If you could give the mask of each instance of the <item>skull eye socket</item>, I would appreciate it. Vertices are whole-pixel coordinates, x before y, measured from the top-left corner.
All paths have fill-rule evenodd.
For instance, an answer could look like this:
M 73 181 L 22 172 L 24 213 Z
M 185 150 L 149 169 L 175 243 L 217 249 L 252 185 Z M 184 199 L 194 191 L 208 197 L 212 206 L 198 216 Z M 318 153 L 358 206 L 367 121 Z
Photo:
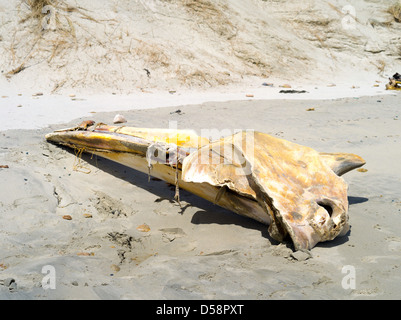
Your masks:
M 317 204 L 325 209 L 330 217 L 332 217 L 333 213 L 333 209 L 331 205 L 327 203 L 322 201 L 318 201 Z

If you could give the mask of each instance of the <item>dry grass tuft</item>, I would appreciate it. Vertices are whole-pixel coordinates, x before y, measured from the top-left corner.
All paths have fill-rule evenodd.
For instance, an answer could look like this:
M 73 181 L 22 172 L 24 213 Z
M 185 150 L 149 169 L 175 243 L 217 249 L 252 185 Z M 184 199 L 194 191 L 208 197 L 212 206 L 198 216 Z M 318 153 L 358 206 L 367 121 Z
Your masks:
M 12 69 L 5 76 L 9 78 L 21 72 L 27 68 L 42 61 L 52 62 L 55 57 L 63 58 L 71 49 L 78 47 L 77 31 L 75 27 L 80 26 L 79 21 L 81 19 L 97 22 L 96 20 L 84 12 L 84 8 L 68 6 L 63 0 L 20 0 L 19 9 L 21 18 L 18 22 L 22 27 L 14 33 L 14 37 L 9 50 L 12 57 Z
M 401 1 L 399 1 L 399 2 L 392 5 L 387 11 L 389 13 L 393 16 L 395 21 L 399 23 L 401 23 Z
M 198 22 L 206 25 L 215 32 L 221 36 L 226 38 L 230 40 L 232 38 L 236 36 L 237 31 L 235 27 L 230 20 L 224 13 L 228 8 L 224 6 L 220 9 L 212 0 L 183 0 L 182 5 L 186 8 L 188 12 L 192 14 L 194 18 L 196 18 Z
M 37 31 L 42 31 L 46 16 L 50 17 L 49 16 L 50 10 L 58 11 L 61 4 L 60 0 L 23 0 L 22 3 L 25 8 L 24 13 L 24 17 L 20 21 L 20 23 L 24 23 L 31 20 L 35 21 L 38 29 Z M 52 16 L 57 19 L 57 12 Z
M 50 6 L 56 8 L 60 5 L 60 1 L 56 0 L 25 0 L 25 4 L 30 8 L 30 14 L 29 18 L 39 19 L 43 18 L 46 14 L 46 13 L 43 8 L 47 7 L 45 6 Z
M 34 20 L 38 24 L 40 32 L 44 30 L 42 29 L 47 29 L 46 26 L 49 23 L 53 22 L 56 30 L 65 32 L 67 29 L 73 36 L 75 32 L 74 25 L 68 15 L 72 13 L 78 13 L 82 19 L 86 19 L 91 21 L 98 22 L 98 21 L 84 12 L 79 8 L 67 5 L 64 1 L 58 0 L 22 0 L 22 3 L 26 6 L 25 15 L 19 23 L 23 23 L 29 20 Z M 50 21 L 52 19 L 55 21 Z
M 168 67 L 170 64 L 170 60 L 168 56 L 164 52 L 166 51 L 158 45 L 147 43 L 139 39 L 135 39 L 137 42 L 137 46 L 129 51 L 134 54 L 137 58 L 141 59 L 151 66 L 155 66 Z

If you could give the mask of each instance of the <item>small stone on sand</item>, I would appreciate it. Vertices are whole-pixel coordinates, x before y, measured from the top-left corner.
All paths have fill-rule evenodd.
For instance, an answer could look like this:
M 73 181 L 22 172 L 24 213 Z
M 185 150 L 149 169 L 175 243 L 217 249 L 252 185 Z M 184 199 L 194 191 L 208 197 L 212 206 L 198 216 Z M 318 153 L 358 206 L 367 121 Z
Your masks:
M 291 252 L 291 257 L 296 260 L 299 261 L 304 261 L 312 257 L 311 256 L 308 252 L 301 251 L 297 251 L 292 253 Z
M 114 264 L 112 266 L 111 264 L 111 269 L 116 272 L 119 272 L 120 271 L 120 267 Z
M 139 231 L 144 232 L 148 232 L 150 231 L 150 227 L 146 224 L 141 224 L 143 225 L 139 225 L 136 229 Z
M 127 121 L 124 116 L 123 116 L 119 114 L 117 114 L 114 118 L 113 123 L 117 124 L 118 123 L 123 123 L 127 122 Z

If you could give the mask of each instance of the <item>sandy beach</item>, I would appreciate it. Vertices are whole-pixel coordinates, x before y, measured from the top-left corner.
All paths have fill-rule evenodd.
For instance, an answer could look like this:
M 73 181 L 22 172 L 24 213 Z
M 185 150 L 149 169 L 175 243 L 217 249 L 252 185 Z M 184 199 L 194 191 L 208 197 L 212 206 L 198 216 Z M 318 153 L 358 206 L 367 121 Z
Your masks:
M 349 185 L 349 210 L 351 229 L 346 236 L 317 246 L 310 251 L 310 257 L 297 259 L 290 247 L 269 238 L 266 226 L 252 220 L 239 216 L 186 192 L 181 192 L 182 210 L 173 200 L 175 188 L 162 181 L 149 180 L 146 175 L 106 160 L 85 155 L 80 160 L 73 152 L 48 143 L 43 139 L 46 133 L 90 119 L 111 124 L 116 112 L 99 112 L 64 123 L 34 130 L 10 129 L 1 133 L 1 164 L 10 166 L 2 169 L 1 202 L 1 279 L 14 278 L 17 284 L 16 291 L 0 285 L 1 299 L 372 299 L 399 299 L 401 233 L 399 221 L 401 212 L 400 153 L 399 95 L 385 95 L 321 100 L 252 100 L 217 102 L 156 109 L 120 111 L 128 120 L 126 125 L 148 127 L 168 127 L 174 121 L 180 129 L 193 127 L 199 134 L 201 129 L 254 129 L 326 152 L 348 152 L 358 154 L 366 160 L 366 172 L 354 171 L 343 176 Z M 41 283 L 47 272 L 41 268 L 51 265 L 56 270 L 56 288 L 44 290 Z M 355 287 L 344 288 L 344 277 L 348 276 L 347 266 L 353 266 L 355 273 Z M 151 230 L 143 233 L 137 229 L 143 223 Z M 62 219 L 69 214 L 73 220 Z
M 401 299 L 401 127 L 400 92 L 385 90 L 389 77 L 401 70 L 401 23 L 388 2 L 359 0 L 350 5 L 342 0 L 325 1 L 222 0 L 122 1 L 112 0 L 52 1 L 48 11 L 41 11 L 48 2 L 44 1 L 34 10 L 35 1 L 0 1 L 0 300 L 101 299 L 230 300 Z M 319 244 L 308 252 L 295 252 L 290 243 L 279 243 L 271 238 L 266 225 L 235 214 L 185 191 L 180 191 L 181 207 L 174 201 L 175 186 L 102 158 L 74 151 L 46 142 L 45 135 L 59 129 L 73 127 L 87 119 L 112 125 L 116 114 L 122 114 L 128 121 L 122 125 L 145 128 L 174 128 L 230 134 L 240 129 L 259 131 L 325 152 L 344 152 L 357 154 L 367 161 L 362 170 L 355 170 L 344 175 L 348 188 L 350 231 L 343 237 Z M 281 90 L 296 90 L 292 94 Z

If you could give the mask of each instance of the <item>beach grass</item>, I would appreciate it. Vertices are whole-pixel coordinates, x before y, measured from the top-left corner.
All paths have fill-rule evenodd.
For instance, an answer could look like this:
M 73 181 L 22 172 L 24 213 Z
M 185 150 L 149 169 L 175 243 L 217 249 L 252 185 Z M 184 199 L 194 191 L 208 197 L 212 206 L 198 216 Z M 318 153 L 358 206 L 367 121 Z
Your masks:
M 389 13 L 393 16 L 395 21 L 399 23 L 401 23 L 401 1 L 398 1 L 398 2 L 392 5 L 387 11 Z

